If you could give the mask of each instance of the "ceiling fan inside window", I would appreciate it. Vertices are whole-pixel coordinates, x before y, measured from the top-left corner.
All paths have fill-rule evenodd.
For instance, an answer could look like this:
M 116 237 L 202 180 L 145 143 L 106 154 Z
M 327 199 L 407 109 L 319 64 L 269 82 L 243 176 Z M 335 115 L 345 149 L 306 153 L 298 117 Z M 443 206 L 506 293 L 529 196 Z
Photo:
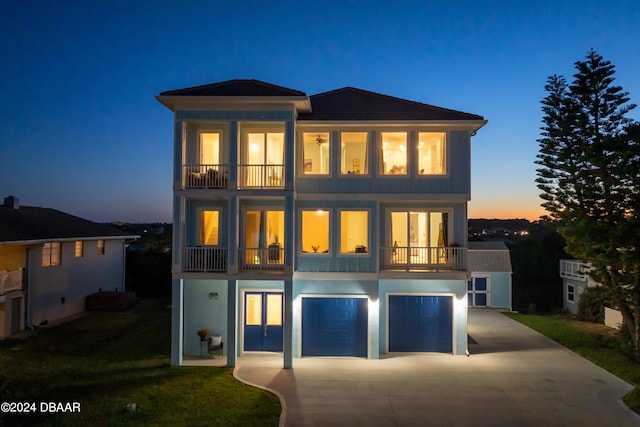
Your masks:
M 316 139 L 316 142 L 318 146 L 320 146 L 325 143 L 329 141 L 328 140 L 319 135 Z

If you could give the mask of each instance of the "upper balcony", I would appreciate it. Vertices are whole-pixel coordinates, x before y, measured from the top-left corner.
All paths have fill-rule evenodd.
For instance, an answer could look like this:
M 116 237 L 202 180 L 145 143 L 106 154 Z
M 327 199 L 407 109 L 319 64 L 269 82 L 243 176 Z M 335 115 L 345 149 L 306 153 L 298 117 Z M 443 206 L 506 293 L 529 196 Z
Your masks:
M 188 247 L 184 249 L 182 262 L 183 266 L 183 272 L 190 273 L 225 273 L 229 272 L 228 254 L 228 248 L 199 246 L 200 247 Z M 238 270 L 241 272 L 281 272 L 285 270 L 285 265 L 284 261 L 285 257 L 284 248 L 274 244 L 267 248 L 239 248 L 238 253 Z
M 248 189 L 284 189 L 285 185 L 284 180 L 285 166 L 282 164 L 269 164 L 265 165 L 245 164 L 238 165 L 238 181 L 237 188 L 241 190 Z M 225 164 L 192 164 L 183 166 L 183 189 L 230 189 L 229 169 L 229 165 Z
M 467 249 L 459 247 L 405 247 L 393 246 L 393 247 L 381 247 L 381 269 L 386 270 L 421 271 L 441 271 L 466 270 L 466 264 Z
M 588 271 L 588 265 L 579 260 L 560 260 L 559 269 L 560 275 L 562 278 L 566 278 L 580 280 L 587 280 L 586 272 Z
M 0 270 L 0 295 L 10 291 L 19 290 L 23 289 L 23 269 L 16 270 L 7 271 L 3 270 Z

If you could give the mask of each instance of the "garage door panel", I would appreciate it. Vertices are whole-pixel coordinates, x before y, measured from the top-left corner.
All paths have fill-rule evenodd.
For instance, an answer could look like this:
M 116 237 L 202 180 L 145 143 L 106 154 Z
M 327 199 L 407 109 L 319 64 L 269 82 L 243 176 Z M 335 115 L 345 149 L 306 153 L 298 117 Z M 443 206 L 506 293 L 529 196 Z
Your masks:
M 396 352 L 452 352 L 452 332 L 453 298 L 448 296 L 427 296 L 393 295 L 389 297 L 389 351 Z
M 352 356 L 367 357 L 367 339 L 368 321 L 367 298 L 302 298 L 302 356 Z

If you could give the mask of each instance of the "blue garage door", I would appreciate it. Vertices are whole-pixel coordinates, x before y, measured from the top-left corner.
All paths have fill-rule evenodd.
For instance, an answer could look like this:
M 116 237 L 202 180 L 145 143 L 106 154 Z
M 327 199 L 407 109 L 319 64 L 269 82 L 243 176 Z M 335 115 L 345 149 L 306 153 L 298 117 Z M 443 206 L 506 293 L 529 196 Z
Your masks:
M 453 299 L 449 296 L 414 296 L 392 295 L 389 299 L 389 351 L 394 352 L 452 352 L 452 329 Z
M 367 298 L 302 298 L 302 356 L 350 356 L 367 357 L 367 339 L 368 319 Z

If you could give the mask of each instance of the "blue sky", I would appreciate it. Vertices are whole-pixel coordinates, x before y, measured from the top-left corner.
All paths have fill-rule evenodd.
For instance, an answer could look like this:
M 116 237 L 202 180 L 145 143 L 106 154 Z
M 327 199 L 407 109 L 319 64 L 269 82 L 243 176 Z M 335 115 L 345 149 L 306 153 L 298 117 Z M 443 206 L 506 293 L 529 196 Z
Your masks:
M 171 222 L 172 113 L 153 98 L 162 91 L 239 78 L 253 78 L 304 91 L 310 95 L 347 85 L 484 116 L 490 122 L 472 139 L 472 198 L 468 217 L 512 218 L 517 217 L 536 218 L 543 213 L 534 180 L 544 83 L 551 74 L 573 75 L 573 64 L 593 48 L 617 67 L 616 82 L 629 92 L 633 101 L 640 104 L 640 48 L 640 1 L 576 1 L 243 1 L 45 1 L 0 0 L 0 59 L 0 196 L 16 195 L 24 205 L 52 207 L 96 221 Z M 629 116 L 640 119 L 636 109 Z

